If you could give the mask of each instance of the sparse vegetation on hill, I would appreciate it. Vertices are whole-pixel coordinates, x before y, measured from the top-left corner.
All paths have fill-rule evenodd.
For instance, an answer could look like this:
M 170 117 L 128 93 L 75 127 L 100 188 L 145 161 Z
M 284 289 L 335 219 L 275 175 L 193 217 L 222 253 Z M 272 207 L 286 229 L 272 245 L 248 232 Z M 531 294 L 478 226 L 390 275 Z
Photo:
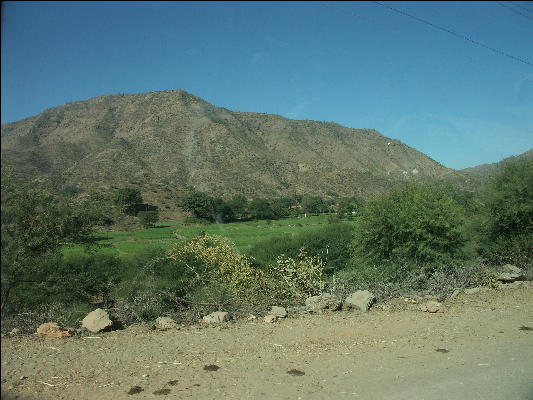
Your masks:
M 396 140 L 389 139 L 373 130 L 348 128 L 332 123 L 290 120 L 276 115 L 236 112 L 216 107 L 188 93 L 179 90 L 131 95 L 104 96 L 49 109 L 37 116 L 1 126 L 2 164 L 12 162 L 18 172 L 56 180 L 58 189 L 67 188 L 83 191 L 94 186 L 112 198 L 117 190 L 126 186 L 138 189 L 146 202 L 159 208 L 162 219 L 173 219 L 180 215 L 175 200 L 191 192 L 202 192 L 229 201 L 234 195 L 243 195 L 247 198 L 276 198 L 306 195 L 328 198 L 343 196 L 367 197 L 385 190 L 390 184 L 406 177 L 418 180 L 449 179 L 466 180 L 461 174 L 443 167 L 426 156 Z

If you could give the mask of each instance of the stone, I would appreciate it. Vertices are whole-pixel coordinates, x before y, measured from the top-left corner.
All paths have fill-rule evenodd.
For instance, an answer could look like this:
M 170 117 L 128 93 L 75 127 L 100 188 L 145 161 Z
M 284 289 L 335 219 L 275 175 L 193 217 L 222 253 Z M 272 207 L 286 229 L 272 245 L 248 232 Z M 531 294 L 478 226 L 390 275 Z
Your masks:
M 107 328 L 112 326 L 112 322 L 107 312 L 99 308 L 98 308 L 88 314 L 82 321 L 82 326 L 91 332 L 96 333 L 101 331 Z
M 480 292 L 482 290 L 478 287 L 474 288 L 465 289 L 464 292 L 465 294 L 470 295 L 475 294 Z
M 288 314 L 287 311 L 284 307 L 274 306 L 273 306 L 270 312 L 270 315 L 273 315 L 279 318 L 286 318 Z
M 512 282 L 505 283 L 501 282 L 498 282 L 498 284 L 497 288 L 500 289 L 511 289 L 518 288 L 523 286 L 527 286 L 525 284 L 525 282 L 519 281 L 516 281 Z
M 507 264 L 502 267 L 502 271 L 498 278 L 498 281 L 505 283 L 513 282 L 519 280 L 523 279 L 523 274 L 521 269 L 515 266 L 510 264 Z
M 156 329 L 163 330 L 174 329 L 178 327 L 176 323 L 172 318 L 168 317 L 158 317 L 155 322 L 155 325 Z
M 287 310 L 288 314 L 289 313 L 299 314 L 306 313 L 306 310 L 307 311 L 305 306 L 296 306 L 292 307 L 289 307 Z
M 347 308 L 352 308 L 360 310 L 364 312 L 367 312 L 375 300 L 375 296 L 370 292 L 366 290 L 362 291 L 361 290 L 353 293 L 347 297 L 344 303 Z
M 37 334 L 42 337 L 51 338 L 57 338 L 70 337 L 70 334 L 67 329 L 59 327 L 57 324 L 58 323 L 51 322 L 45 323 L 40 325 L 37 329 Z
M 425 311 L 432 313 L 442 312 L 442 304 L 436 301 L 432 300 L 429 301 L 428 301 L 424 304 L 425 308 Z
M 221 323 L 226 322 L 230 320 L 230 317 L 228 312 L 217 311 L 203 317 L 202 321 L 205 323 Z
M 306 299 L 306 310 L 315 312 L 328 310 L 333 311 L 339 310 L 341 307 L 341 302 L 337 296 L 328 293 L 324 293 L 318 296 L 312 296 Z
M 20 333 L 20 329 L 15 327 L 15 328 L 12 329 L 9 333 L 9 335 L 13 336 L 16 335 Z
M 453 293 L 450 296 L 450 298 L 454 298 L 458 296 L 461 292 L 461 289 L 455 289 Z
M 277 316 L 273 315 L 268 315 L 264 317 L 264 322 L 269 323 L 273 323 L 277 321 Z

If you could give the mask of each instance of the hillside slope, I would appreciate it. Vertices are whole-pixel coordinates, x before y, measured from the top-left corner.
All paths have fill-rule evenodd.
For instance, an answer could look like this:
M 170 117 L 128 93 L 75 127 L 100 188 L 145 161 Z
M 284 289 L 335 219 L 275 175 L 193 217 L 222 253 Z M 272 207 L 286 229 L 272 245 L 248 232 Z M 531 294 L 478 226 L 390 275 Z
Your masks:
M 19 170 L 45 177 L 55 177 L 61 185 L 82 188 L 93 186 L 106 190 L 131 185 L 139 186 L 155 204 L 164 203 L 169 192 L 182 193 L 195 189 L 226 197 L 235 194 L 244 194 L 249 197 L 301 194 L 319 194 L 323 196 L 354 195 L 365 197 L 382 190 L 391 182 L 407 176 L 419 179 L 466 181 L 463 175 L 445 167 L 399 141 L 386 138 L 375 130 L 347 128 L 334 123 L 292 120 L 276 115 L 236 112 L 214 106 L 184 91 L 178 90 L 129 95 L 110 95 L 72 103 L 46 110 L 39 115 L 1 126 L 2 164 L 11 163 Z
M 528 159 L 533 159 L 533 148 L 519 155 L 506 158 L 496 163 L 482 164 L 477 166 L 464 169 L 459 171 L 466 174 L 470 174 L 474 176 L 485 178 L 489 177 L 497 172 L 501 165 L 512 162 Z

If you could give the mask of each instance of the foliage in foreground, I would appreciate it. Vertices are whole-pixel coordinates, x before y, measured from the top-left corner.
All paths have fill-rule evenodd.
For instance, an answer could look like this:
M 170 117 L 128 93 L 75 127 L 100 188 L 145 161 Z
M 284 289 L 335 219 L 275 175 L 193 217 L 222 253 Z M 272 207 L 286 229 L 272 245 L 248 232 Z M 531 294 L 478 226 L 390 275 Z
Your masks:
M 533 160 L 525 160 L 517 162 L 504 164 L 498 174 L 494 176 L 486 192 L 481 196 L 481 202 L 485 206 L 482 210 L 481 221 L 477 226 L 478 230 L 479 250 L 481 255 L 493 263 L 514 263 L 524 267 L 531 266 L 533 259 Z
M 284 255 L 294 259 L 298 257 L 303 249 L 308 256 L 313 257 L 317 257 L 325 261 L 324 272 L 330 275 L 345 268 L 350 261 L 353 231 L 353 225 L 346 223 L 333 223 L 315 231 L 309 232 L 303 232 L 289 238 L 285 238 L 275 237 L 258 243 L 250 249 L 249 254 L 262 266 L 266 267 L 270 265 L 274 265 L 277 261 L 279 256 Z
M 445 262 L 461 256 L 465 240 L 463 234 L 464 210 L 444 188 L 434 185 L 424 185 L 416 183 L 408 183 L 396 188 L 389 194 L 367 204 L 356 217 L 352 265 L 378 265 L 391 263 L 398 264 L 409 262 L 424 264 L 435 262 Z
M 236 314 L 267 309 L 272 305 L 301 305 L 306 297 L 328 291 L 343 296 L 359 289 L 370 289 L 379 299 L 416 292 L 445 297 L 458 288 L 495 284 L 496 271 L 493 267 L 506 262 L 518 263 L 531 277 L 533 234 L 533 161 L 506 166 L 483 195 L 462 197 L 442 187 L 407 184 L 376 200 L 356 209 L 355 225 L 334 223 L 315 232 L 307 232 L 292 238 L 274 239 L 258 244 L 251 252 L 257 259 L 240 254 L 228 240 L 218 236 L 202 235 L 187 242 L 176 243 L 171 250 L 153 249 L 129 259 L 101 254 L 62 258 L 59 249 L 66 243 L 92 243 L 91 233 L 99 219 L 98 202 L 90 198 L 56 199 L 47 192 L 2 170 L 2 330 L 6 315 L 19 320 L 31 315 L 35 323 L 49 319 L 74 323 L 97 305 L 112 310 L 122 322 L 151 321 L 161 315 L 170 315 L 183 322 L 193 322 L 203 314 L 223 308 Z M 465 251 L 465 244 L 478 251 L 479 258 Z M 470 218 L 465 228 L 465 214 Z
M 36 183 L 18 178 L 11 170 L 2 168 L 1 191 L 1 275 L 2 315 L 9 307 L 16 307 L 12 299 L 33 295 L 39 297 L 53 291 L 67 279 L 59 275 L 56 270 L 62 259 L 60 247 L 70 244 L 91 244 L 96 240 L 92 234 L 95 227 L 102 219 L 94 198 L 90 196 L 72 199 L 57 199 L 45 188 L 39 188 Z

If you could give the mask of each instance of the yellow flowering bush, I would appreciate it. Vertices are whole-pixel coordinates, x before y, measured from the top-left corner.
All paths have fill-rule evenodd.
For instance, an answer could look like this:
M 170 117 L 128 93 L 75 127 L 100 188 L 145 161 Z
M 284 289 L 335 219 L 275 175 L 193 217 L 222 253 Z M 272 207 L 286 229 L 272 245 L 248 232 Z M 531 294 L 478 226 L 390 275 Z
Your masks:
M 298 257 L 293 258 L 282 255 L 278 257 L 276 264 L 272 267 L 271 274 L 277 285 L 277 297 L 289 298 L 301 301 L 308 297 L 322 293 L 325 285 L 324 274 L 325 263 L 320 257 L 309 257 L 302 248 Z
M 223 280 L 228 284 L 235 300 L 252 302 L 257 299 L 259 293 L 264 286 L 264 275 L 262 271 L 253 267 L 251 260 L 237 252 L 232 244 L 228 239 L 219 236 L 204 234 L 184 244 L 180 243 L 176 244 L 168 253 L 169 258 L 184 264 L 191 276 L 191 284 L 196 287 Z

